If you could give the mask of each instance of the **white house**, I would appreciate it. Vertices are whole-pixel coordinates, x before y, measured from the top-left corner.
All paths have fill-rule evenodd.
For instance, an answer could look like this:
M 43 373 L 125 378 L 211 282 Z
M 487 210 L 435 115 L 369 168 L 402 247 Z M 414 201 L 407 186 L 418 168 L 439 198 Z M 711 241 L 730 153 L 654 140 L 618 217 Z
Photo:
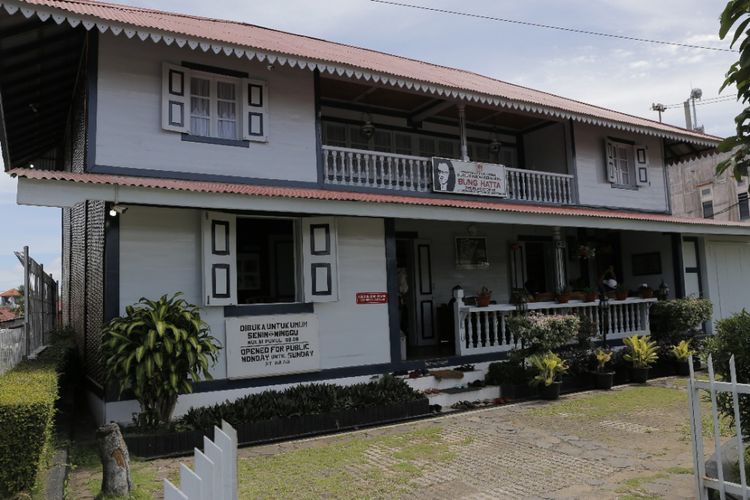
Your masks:
M 211 381 L 197 384 L 194 394 L 179 398 L 177 414 L 194 405 L 218 402 L 268 387 L 311 381 L 348 382 L 391 371 L 503 359 L 511 346 L 503 320 L 516 309 L 509 303 L 513 288 L 527 288 L 538 299 L 528 307 L 541 310 L 572 309 L 596 318 L 597 302 L 583 303 L 580 291 L 569 304 L 555 304 L 555 291 L 596 287 L 610 266 L 619 282 L 634 292 L 643 284 L 670 287 L 673 296 L 704 295 L 714 301 L 717 318 L 749 305 L 743 291 L 750 272 L 750 224 L 673 217 L 667 180 L 667 165 L 715 149 L 719 138 L 578 102 L 470 73 L 359 48 L 243 24 L 114 5 L 53 0 L 0 0 L 1 102 L 2 147 L 8 172 L 18 178 L 18 204 L 62 207 L 64 321 L 75 328 L 87 368 L 90 398 L 100 420 L 129 420 L 136 402 L 120 400 L 104 386 L 99 351 L 101 325 L 141 298 L 181 292 L 202 307 L 213 334 L 225 345 Z M 650 300 L 632 295 L 626 300 L 610 302 L 610 339 L 647 332 Z M 483 286 L 493 290 L 493 305 L 479 308 L 473 298 Z

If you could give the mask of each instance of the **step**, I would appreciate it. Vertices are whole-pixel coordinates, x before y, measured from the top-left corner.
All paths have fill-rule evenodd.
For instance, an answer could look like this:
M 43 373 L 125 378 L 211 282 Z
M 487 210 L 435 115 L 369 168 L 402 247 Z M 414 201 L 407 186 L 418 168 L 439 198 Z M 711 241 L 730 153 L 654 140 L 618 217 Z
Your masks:
M 433 376 L 427 376 L 411 379 L 407 377 L 404 379 L 407 384 L 414 389 L 420 392 L 431 388 L 443 390 L 446 389 L 466 385 L 477 380 L 484 380 L 485 374 L 484 370 L 476 370 L 471 372 L 464 372 L 463 377 L 464 378 L 458 379 L 449 378 L 439 379 Z
M 500 386 L 487 386 L 482 388 L 468 388 L 459 391 L 448 393 L 444 392 L 440 393 L 427 395 L 430 405 L 437 404 L 441 406 L 443 411 L 450 410 L 450 406 L 460 401 L 472 401 L 488 399 L 492 400 L 500 397 Z

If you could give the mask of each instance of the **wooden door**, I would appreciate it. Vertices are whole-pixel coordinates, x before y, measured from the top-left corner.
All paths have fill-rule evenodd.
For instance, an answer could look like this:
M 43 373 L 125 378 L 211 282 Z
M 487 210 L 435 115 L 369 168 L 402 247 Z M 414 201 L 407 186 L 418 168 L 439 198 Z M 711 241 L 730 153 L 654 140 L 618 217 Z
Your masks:
M 431 248 L 428 240 L 415 239 L 413 244 L 414 252 L 414 281 L 413 285 L 414 295 L 415 327 L 409 340 L 411 345 L 420 346 L 435 345 L 438 341 L 435 331 L 434 319 L 435 315 L 431 261 Z

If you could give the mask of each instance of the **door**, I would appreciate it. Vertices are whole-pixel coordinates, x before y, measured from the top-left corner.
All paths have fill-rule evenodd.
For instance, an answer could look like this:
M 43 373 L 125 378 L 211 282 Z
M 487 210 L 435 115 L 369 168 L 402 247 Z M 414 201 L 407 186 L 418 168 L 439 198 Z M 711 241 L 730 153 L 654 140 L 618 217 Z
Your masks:
M 415 239 L 413 243 L 414 281 L 413 287 L 414 293 L 415 328 L 411 329 L 413 333 L 410 339 L 410 344 L 415 346 L 436 345 L 438 340 L 435 334 L 434 321 L 434 308 L 430 242 L 426 240 Z
M 750 309 L 750 300 L 747 293 L 747 277 L 750 272 L 750 245 L 738 242 L 724 242 L 712 241 L 707 243 L 707 260 L 708 276 L 711 283 L 710 292 L 710 298 L 714 305 L 714 320 L 722 319 L 746 309 Z
M 685 297 L 701 297 L 703 294 L 701 282 L 701 277 L 698 252 L 698 240 L 685 238 L 682 242 L 682 255 L 685 291 Z

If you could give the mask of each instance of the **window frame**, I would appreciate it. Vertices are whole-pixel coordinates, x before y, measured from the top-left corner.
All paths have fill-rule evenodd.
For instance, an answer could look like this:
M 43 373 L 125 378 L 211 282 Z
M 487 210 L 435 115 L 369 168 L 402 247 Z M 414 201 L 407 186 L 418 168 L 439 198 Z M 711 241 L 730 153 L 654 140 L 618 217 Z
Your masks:
M 237 77 L 194 69 L 186 67 L 187 74 L 186 77 L 191 79 L 191 83 L 187 114 L 189 120 L 189 136 L 220 141 L 227 141 L 234 142 L 241 141 L 242 133 L 242 126 L 241 113 L 242 103 L 241 99 L 242 91 L 242 79 Z M 234 85 L 235 91 L 235 136 L 232 138 L 218 136 L 218 125 L 220 119 L 218 115 L 218 82 L 229 83 Z M 194 95 L 192 81 L 195 78 L 206 80 L 209 82 L 209 135 L 196 134 L 193 130 L 192 124 L 193 112 L 192 100 Z M 232 102 L 223 98 L 222 101 Z
M 698 186 L 698 190 L 700 197 L 701 208 L 701 212 L 702 218 L 707 219 L 714 219 L 715 215 L 714 208 L 713 185 L 704 185 L 702 186 Z M 710 204 L 710 214 L 707 215 L 706 206 L 708 204 Z M 704 193 L 707 189 L 708 193 Z
M 288 216 L 273 216 L 239 215 L 235 216 L 238 222 L 241 219 L 264 220 L 278 220 L 291 221 L 293 225 L 293 229 L 292 233 L 294 250 L 293 254 L 294 258 L 294 300 L 289 302 L 277 302 L 239 303 L 234 307 L 253 307 L 276 306 L 295 305 L 304 304 L 304 284 L 302 280 L 303 275 L 302 268 L 303 262 L 302 249 L 301 218 Z M 235 265 L 237 270 L 237 289 L 238 301 L 240 292 L 239 283 L 239 231 L 236 239 L 238 247 L 236 251 Z M 267 262 L 266 265 L 270 266 L 272 262 Z M 260 261 L 261 268 L 265 264 Z
M 634 144 L 624 141 L 610 138 L 615 147 L 615 161 L 614 170 L 616 181 L 611 183 L 613 188 L 624 189 L 629 189 L 633 190 L 637 189 L 636 182 L 635 155 L 635 149 Z M 619 163 L 620 160 L 619 153 L 622 150 L 626 151 L 630 154 L 626 157 L 627 163 L 627 170 L 628 182 L 623 182 L 623 174 L 624 172 Z

